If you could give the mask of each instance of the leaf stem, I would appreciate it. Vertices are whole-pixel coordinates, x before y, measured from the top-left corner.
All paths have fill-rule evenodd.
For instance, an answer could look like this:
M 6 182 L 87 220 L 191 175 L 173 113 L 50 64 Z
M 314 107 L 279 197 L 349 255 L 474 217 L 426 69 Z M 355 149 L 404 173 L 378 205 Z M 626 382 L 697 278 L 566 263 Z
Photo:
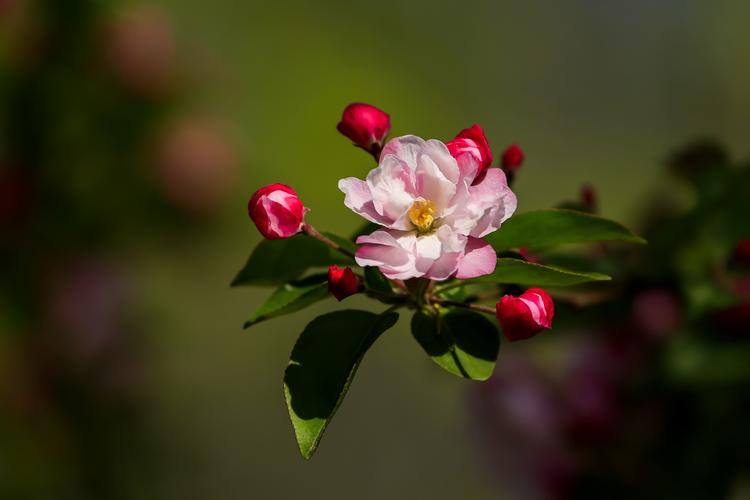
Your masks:
M 354 258 L 354 254 L 349 251 L 325 236 L 319 232 L 311 225 L 305 222 L 302 226 L 302 231 L 306 234 L 320 241 L 331 248 L 347 256 L 347 257 Z

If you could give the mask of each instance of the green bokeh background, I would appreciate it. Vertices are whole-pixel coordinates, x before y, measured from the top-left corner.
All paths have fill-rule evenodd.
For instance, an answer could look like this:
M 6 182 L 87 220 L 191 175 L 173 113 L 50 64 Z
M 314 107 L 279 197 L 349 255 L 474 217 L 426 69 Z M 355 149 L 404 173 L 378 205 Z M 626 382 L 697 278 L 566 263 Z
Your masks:
M 750 3 L 740 0 L 531 1 L 344 1 L 326 2 L 231 0 L 153 0 L 172 20 L 193 91 L 187 98 L 192 109 L 226 122 L 241 159 L 241 174 L 214 228 L 173 245 L 145 243 L 134 250 L 137 277 L 153 331 L 151 360 L 155 381 L 146 415 L 162 441 L 159 474 L 150 486 L 131 485 L 134 492 L 157 491 L 155 498 L 363 498 L 498 498 L 501 490 L 475 443 L 482 438 L 471 430 L 466 382 L 451 377 L 429 361 L 408 333 L 406 320 L 382 337 L 370 352 L 315 458 L 307 463 L 299 457 L 283 399 L 281 377 L 295 338 L 309 319 L 336 306 L 333 300 L 245 331 L 240 326 L 267 291 L 227 287 L 259 237 L 245 215 L 245 204 L 253 190 L 272 181 L 293 185 L 311 211 L 309 218 L 319 229 L 345 233 L 356 227 L 359 220 L 345 209 L 335 182 L 344 176 L 364 176 L 373 161 L 335 132 L 343 106 L 355 100 L 375 104 L 391 113 L 394 133 L 447 139 L 476 121 L 485 129 L 496 154 L 513 141 L 525 149 L 528 159 L 515 187 L 521 211 L 554 205 L 563 198 L 574 198 L 583 181 L 596 185 L 604 215 L 627 221 L 646 192 L 659 182 L 661 163 L 671 148 L 697 136 L 715 136 L 727 144 L 734 157 L 747 157 L 750 108 L 750 46 L 747 33 Z M 346 307 L 372 307 L 358 296 L 347 300 Z M 499 357 L 521 347 L 504 344 Z

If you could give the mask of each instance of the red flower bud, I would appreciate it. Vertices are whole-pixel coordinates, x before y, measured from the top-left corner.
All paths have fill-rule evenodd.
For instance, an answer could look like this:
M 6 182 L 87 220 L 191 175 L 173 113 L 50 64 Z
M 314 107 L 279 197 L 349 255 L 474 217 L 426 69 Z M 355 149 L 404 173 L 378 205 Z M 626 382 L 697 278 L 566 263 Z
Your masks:
M 288 238 L 301 231 L 305 209 L 300 199 L 292 188 L 283 184 L 273 184 L 255 191 L 248 204 L 248 212 L 260 233 L 266 238 L 271 240 Z
M 750 238 L 739 241 L 733 251 L 732 258 L 733 262 L 742 266 L 750 266 Z
M 585 211 L 591 213 L 595 213 L 597 210 L 598 202 L 596 192 L 593 187 L 589 184 L 584 184 L 581 188 L 580 194 L 580 198 L 581 204 Z
M 361 288 L 360 280 L 353 272 L 351 268 L 347 267 L 342 269 L 335 265 L 331 265 L 328 270 L 328 286 L 329 290 L 335 297 L 339 301 L 359 292 Z
M 464 129 L 459 132 L 454 139 L 445 144 L 453 157 L 457 159 L 464 154 L 470 154 L 476 161 L 479 166 L 477 173 L 477 177 L 487 168 L 492 164 L 492 153 L 485 135 L 481 126 L 475 124 L 468 128 Z
M 516 144 L 512 144 L 503 152 L 501 161 L 503 170 L 507 172 L 516 172 L 521 166 L 525 157 L 521 148 Z
M 343 113 L 341 121 L 337 124 L 337 130 L 352 141 L 357 145 L 369 151 L 377 150 L 378 152 L 382 147 L 384 141 L 390 130 L 390 118 L 388 114 L 376 107 L 362 103 L 353 103 L 346 107 Z
M 510 341 L 528 339 L 543 330 L 551 328 L 554 314 L 554 304 L 550 296 L 544 290 L 537 288 L 531 288 L 518 297 L 506 295 L 496 305 L 497 316 L 506 338 Z

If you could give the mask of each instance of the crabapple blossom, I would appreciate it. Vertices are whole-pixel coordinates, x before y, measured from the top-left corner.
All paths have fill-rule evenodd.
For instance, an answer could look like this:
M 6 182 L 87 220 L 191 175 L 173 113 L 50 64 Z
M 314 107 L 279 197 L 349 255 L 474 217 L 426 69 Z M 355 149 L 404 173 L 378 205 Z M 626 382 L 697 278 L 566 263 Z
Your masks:
M 415 136 L 404 136 L 388 141 L 381 154 L 379 166 L 369 172 L 365 180 L 349 177 L 339 181 L 339 188 L 345 195 L 345 205 L 365 219 L 384 227 L 357 239 L 356 262 L 362 266 L 377 266 L 384 275 L 391 279 L 427 278 L 434 280 L 444 280 L 451 277 L 472 278 L 493 272 L 496 264 L 496 252 L 481 238 L 494 231 L 513 214 L 516 208 L 516 197 L 508 186 L 504 173 L 499 168 L 489 168 L 477 184 L 473 184 L 481 170 L 481 165 L 473 154 L 462 155 L 458 162 L 444 143 L 438 140 L 424 140 Z

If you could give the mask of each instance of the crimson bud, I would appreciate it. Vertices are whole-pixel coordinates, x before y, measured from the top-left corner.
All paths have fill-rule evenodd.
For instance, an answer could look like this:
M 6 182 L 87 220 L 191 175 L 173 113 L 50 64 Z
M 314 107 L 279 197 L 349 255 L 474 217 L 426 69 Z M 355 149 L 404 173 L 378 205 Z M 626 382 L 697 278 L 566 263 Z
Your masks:
M 335 265 L 331 265 L 328 270 L 328 286 L 329 290 L 339 302 L 346 298 L 359 292 L 361 288 L 360 280 L 353 272 L 349 266 L 342 269 Z
M 546 329 L 551 329 L 554 312 L 554 304 L 550 296 L 544 290 L 537 288 L 530 288 L 518 297 L 506 295 L 496 305 L 496 313 L 504 334 L 509 341 L 514 341 L 527 339 Z
M 376 107 L 362 103 L 353 103 L 346 107 L 343 113 L 341 121 L 337 124 L 337 130 L 352 141 L 358 146 L 363 148 L 371 152 L 379 152 L 383 145 L 384 141 L 390 130 L 390 118 L 388 114 Z
M 516 144 L 512 144 L 503 152 L 501 160 L 503 170 L 507 173 L 517 171 L 521 166 L 524 160 L 525 156 L 521 148 Z

